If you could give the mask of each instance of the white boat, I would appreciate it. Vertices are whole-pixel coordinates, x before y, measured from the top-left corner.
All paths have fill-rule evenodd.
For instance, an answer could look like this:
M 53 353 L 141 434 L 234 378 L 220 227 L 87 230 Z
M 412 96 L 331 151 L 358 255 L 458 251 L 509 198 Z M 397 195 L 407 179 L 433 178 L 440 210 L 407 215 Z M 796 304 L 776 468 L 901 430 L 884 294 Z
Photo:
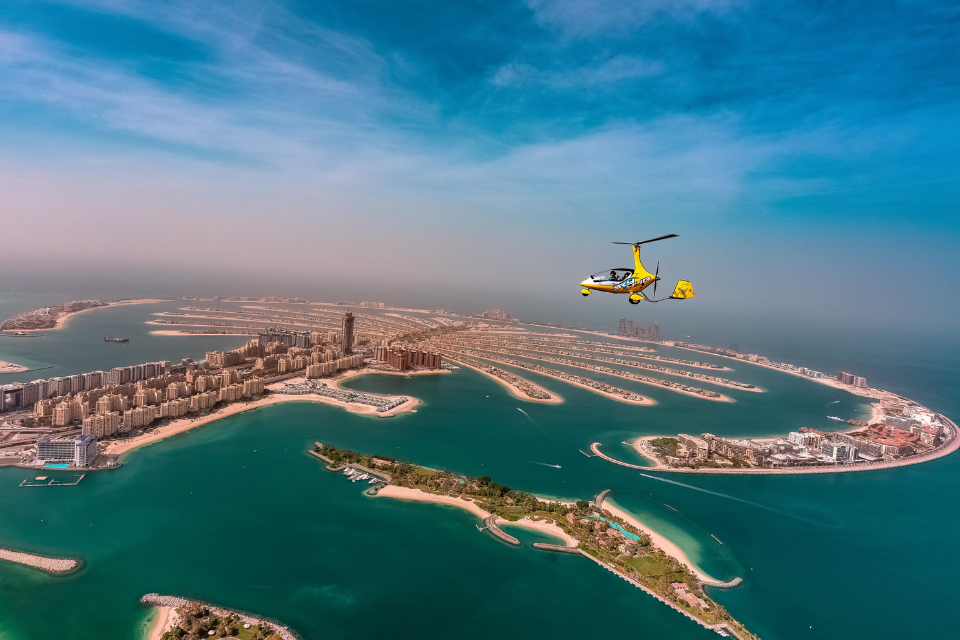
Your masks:
M 369 484 L 373 484 L 378 482 L 382 480 L 381 479 L 377 477 L 373 476 L 369 481 Z
M 844 422 L 847 421 L 842 418 L 834 416 L 827 416 L 828 418 L 829 419 L 837 421 L 842 421 Z
M 362 480 L 369 478 L 369 475 L 365 474 L 360 474 L 362 475 L 357 475 L 351 478 L 351 481 L 354 482 Z
M 352 468 L 347 468 L 344 472 L 345 477 L 346 476 L 350 476 L 357 472 L 356 471 L 356 470 Z

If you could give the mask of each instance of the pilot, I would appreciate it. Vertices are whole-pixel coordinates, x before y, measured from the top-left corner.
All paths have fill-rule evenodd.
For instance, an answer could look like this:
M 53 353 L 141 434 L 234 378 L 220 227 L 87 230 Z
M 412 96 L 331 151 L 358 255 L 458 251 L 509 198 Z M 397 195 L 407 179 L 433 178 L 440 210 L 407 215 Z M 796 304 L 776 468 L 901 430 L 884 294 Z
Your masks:
M 618 281 L 617 275 L 615 270 L 611 270 L 609 279 L 612 281 Z

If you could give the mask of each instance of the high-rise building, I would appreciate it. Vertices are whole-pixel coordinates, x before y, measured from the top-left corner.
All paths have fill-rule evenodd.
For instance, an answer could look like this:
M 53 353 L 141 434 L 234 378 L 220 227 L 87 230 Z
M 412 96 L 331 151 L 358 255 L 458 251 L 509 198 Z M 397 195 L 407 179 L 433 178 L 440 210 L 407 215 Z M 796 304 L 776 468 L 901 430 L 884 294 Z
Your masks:
M 347 311 L 344 316 L 342 323 L 342 330 L 341 334 L 342 346 L 342 351 L 344 355 L 353 354 L 354 328 L 354 316 L 351 311 Z

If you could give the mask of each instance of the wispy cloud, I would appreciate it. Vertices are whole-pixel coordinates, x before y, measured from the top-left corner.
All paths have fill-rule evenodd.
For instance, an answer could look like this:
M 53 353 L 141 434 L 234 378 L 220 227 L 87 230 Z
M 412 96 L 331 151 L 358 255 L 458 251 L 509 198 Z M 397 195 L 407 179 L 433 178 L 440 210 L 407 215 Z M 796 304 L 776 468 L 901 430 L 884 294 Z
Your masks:
M 616 55 L 596 65 L 570 68 L 543 70 L 529 64 L 519 63 L 509 63 L 498 68 L 490 78 L 490 82 L 497 87 L 545 87 L 558 90 L 571 90 L 583 88 L 592 88 L 659 75 L 665 71 L 662 63 L 628 55 Z
M 600 34 L 613 35 L 625 35 L 658 18 L 666 18 L 674 20 L 689 21 L 704 13 L 723 13 L 736 6 L 745 4 L 747 0 L 527 0 L 527 4 L 541 24 L 557 29 L 566 35 L 576 37 L 588 37 Z

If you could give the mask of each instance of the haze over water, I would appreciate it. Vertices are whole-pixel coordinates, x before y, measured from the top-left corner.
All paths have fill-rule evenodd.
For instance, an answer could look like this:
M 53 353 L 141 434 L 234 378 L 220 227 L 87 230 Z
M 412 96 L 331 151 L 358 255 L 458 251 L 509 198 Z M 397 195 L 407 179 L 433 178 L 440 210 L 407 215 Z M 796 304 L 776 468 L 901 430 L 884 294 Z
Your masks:
M 32 472 L 16 468 L 0 471 L 0 546 L 58 555 L 82 556 L 88 565 L 77 575 L 57 578 L 0 562 L 0 639 L 23 640 L 61 636 L 63 620 L 70 620 L 70 638 L 135 637 L 148 614 L 136 606 L 140 595 L 153 591 L 202 599 L 276 618 L 310 639 L 429 636 L 487 637 L 492 623 L 517 635 L 576 637 L 596 632 L 595 614 L 604 614 L 604 633 L 652 637 L 714 637 L 709 633 L 587 560 L 508 547 L 475 529 L 475 517 L 452 508 L 372 498 L 304 453 L 315 440 L 495 480 L 540 495 L 584 500 L 609 487 L 613 501 L 677 542 L 702 569 L 718 578 L 745 577 L 742 587 L 709 593 L 760 637 L 809 638 L 941 637 L 952 624 L 947 609 L 927 606 L 930 583 L 947 602 L 960 595 L 951 577 L 960 571 L 958 556 L 943 545 L 960 525 L 960 509 L 952 498 L 960 468 L 956 455 L 903 469 L 816 476 L 663 476 L 670 484 L 577 452 L 598 440 L 607 454 L 633 462 L 638 458 L 619 442 L 642 435 L 708 431 L 724 436 L 770 435 L 803 426 L 832 428 L 825 416 L 862 417 L 866 405 L 859 398 L 791 376 L 727 360 L 717 360 L 735 369 L 723 375 L 763 387 L 763 394 L 725 390 L 737 403 L 713 403 L 618 379 L 614 384 L 656 398 L 655 407 L 631 407 L 538 375 L 530 378 L 565 397 L 557 406 L 519 402 L 497 384 L 467 369 L 452 375 L 399 378 L 367 375 L 348 384 L 363 391 L 410 394 L 425 401 L 416 413 L 383 420 L 350 414 L 330 406 L 296 403 L 253 410 L 129 453 L 121 471 L 89 474 L 76 488 L 20 489 L 15 486 Z M 114 353 L 100 350 L 104 325 L 133 338 L 123 364 L 205 350 L 208 338 L 145 336 L 143 322 L 155 308 L 149 305 L 83 313 L 49 337 L 27 339 L 48 354 L 52 343 L 77 345 L 68 373 L 110 366 Z M 891 348 L 892 371 L 906 371 L 902 388 L 894 379 L 882 385 L 954 417 L 960 413 L 956 394 L 955 352 L 932 345 L 909 352 Z M 871 363 L 853 349 L 832 348 L 828 354 L 785 334 L 781 349 L 809 352 L 824 364 L 795 359 L 794 364 L 846 367 L 870 374 Z M 898 607 L 924 614 L 902 617 L 877 615 L 877 603 L 894 597 Z M 62 616 L 45 615 L 52 601 L 62 608 Z M 91 366 L 84 366 L 84 345 L 92 345 Z M 657 347 L 666 356 L 690 353 Z M 512 531 L 527 542 L 533 534 Z

